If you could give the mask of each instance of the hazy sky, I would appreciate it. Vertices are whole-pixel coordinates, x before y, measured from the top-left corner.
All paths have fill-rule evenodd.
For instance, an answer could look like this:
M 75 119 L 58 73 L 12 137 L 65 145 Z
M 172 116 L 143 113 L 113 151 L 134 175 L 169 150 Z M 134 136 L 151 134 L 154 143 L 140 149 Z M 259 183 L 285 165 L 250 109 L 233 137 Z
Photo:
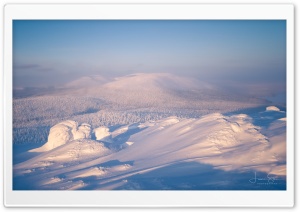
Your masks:
M 227 80 L 248 81 L 285 82 L 286 68 L 286 21 L 279 21 L 210 21 L 206 20 L 184 21 L 173 20 L 169 21 L 64 21 L 39 21 L 15 20 L 13 24 L 13 61 L 14 87 L 25 86 L 42 86 L 57 85 L 87 75 L 121 76 L 132 73 L 141 72 L 168 72 L 193 76 L 210 80 Z

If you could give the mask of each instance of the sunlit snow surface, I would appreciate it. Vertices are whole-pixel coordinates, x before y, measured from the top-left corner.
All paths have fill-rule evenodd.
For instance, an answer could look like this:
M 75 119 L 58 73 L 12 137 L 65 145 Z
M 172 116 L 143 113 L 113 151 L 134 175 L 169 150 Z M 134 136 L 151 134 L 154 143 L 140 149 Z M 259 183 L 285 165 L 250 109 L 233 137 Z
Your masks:
M 109 133 L 101 128 L 100 132 L 110 136 L 111 142 L 101 141 L 100 137 L 107 138 L 98 134 L 94 140 L 87 137 L 75 139 L 71 135 L 64 142 L 60 141 L 67 123 L 70 127 L 70 132 L 75 132 L 72 127 L 80 128 L 80 124 L 70 121 L 60 123 L 51 128 L 48 142 L 45 146 L 50 142 L 53 148 L 38 148 L 22 154 L 28 154 L 28 159 L 14 165 L 14 189 L 52 189 L 56 190 L 75 189 L 99 189 L 169 190 L 254 190 L 285 189 L 286 163 L 286 127 L 285 112 L 276 110 L 265 110 L 248 115 L 244 114 L 226 115 L 214 113 L 198 118 L 185 118 L 171 117 L 156 121 L 122 126 Z M 56 133 L 60 126 L 62 134 Z M 54 135 L 58 137 L 56 144 Z M 37 154 L 32 158 L 29 154 Z
M 46 94 L 14 99 L 13 105 L 13 190 L 163 190 L 286 190 L 286 113 L 283 107 L 279 108 L 263 99 L 231 92 L 198 80 L 166 74 L 135 74 L 108 80 L 100 76 L 84 77 Z

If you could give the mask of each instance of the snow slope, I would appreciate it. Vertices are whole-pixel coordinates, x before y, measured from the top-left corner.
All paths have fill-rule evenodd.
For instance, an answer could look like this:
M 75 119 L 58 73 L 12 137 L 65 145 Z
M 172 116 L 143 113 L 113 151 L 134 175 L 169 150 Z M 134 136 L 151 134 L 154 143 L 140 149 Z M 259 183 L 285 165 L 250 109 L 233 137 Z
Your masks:
M 70 82 L 64 85 L 64 88 L 76 88 L 81 87 L 79 88 L 85 87 L 89 87 L 98 86 L 105 83 L 109 82 L 109 79 L 99 75 L 94 75 L 92 76 L 85 76 Z
M 232 112 L 248 108 L 254 108 L 260 106 L 265 106 L 266 101 L 262 99 L 258 99 L 240 94 L 239 95 L 224 90 L 215 85 L 192 78 L 163 73 L 140 73 L 111 79 L 107 79 L 101 76 L 91 76 L 83 77 L 67 84 L 63 87 L 56 89 L 50 94 L 40 96 L 17 99 L 13 99 L 13 110 L 14 144 L 35 143 L 46 143 L 49 129 L 54 125 L 62 121 L 69 120 L 73 120 L 80 123 L 89 123 L 93 128 L 101 126 L 112 127 L 128 124 L 141 123 L 151 120 L 155 121 L 166 117 L 173 116 L 188 118 L 198 118 L 204 115 L 216 112 L 221 113 Z
M 83 87 L 79 86 L 58 92 L 59 95 L 67 95 L 97 97 L 105 100 L 123 108 L 158 107 L 179 108 L 186 107 L 198 109 L 197 108 L 203 107 L 203 103 L 206 109 L 209 105 L 205 105 L 205 101 L 213 108 L 215 104 L 218 100 L 218 107 L 226 110 L 229 104 L 233 105 L 237 104 L 243 106 L 255 105 L 265 103 L 263 100 L 242 96 L 244 95 L 236 95 L 232 93 L 227 93 L 212 84 L 188 77 L 183 77 L 167 73 L 138 73 L 116 78 L 106 83 L 93 84 L 93 86 L 87 86 Z M 219 100 L 225 100 L 228 102 L 221 101 Z M 75 84 L 72 81 L 71 84 Z
M 161 190 L 170 189 L 174 190 L 209 189 L 230 190 L 240 189 L 245 190 L 285 189 L 286 162 L 285 155 L 286 137 L 284 113 L 276 111 L 271 111 L 279 114 L 267 122 L 258 122 L 269 116 L 269 112 L 262 111 L 259 117 L 254 118 L 245 114 L 239 114 L 227 116 L 218 113 L 214 113 L 197 118 L 187 118 L 171 117 L 160 120 L 124 126 L 114 130 L 110 134 L 113 143 L 108 143 L 87 139 L 71 140 L 54 149 L 43 152 L 32 158 L 14 166 L 14 189 L 71 189 L 100 189 L 109 190 L 113 189 L 140 190 L 156 189 Z M 268 183 L 256 183 L 256 175 L 262 178 L 268 178 Z M 101 136 L 106 133 L 101 129 Z

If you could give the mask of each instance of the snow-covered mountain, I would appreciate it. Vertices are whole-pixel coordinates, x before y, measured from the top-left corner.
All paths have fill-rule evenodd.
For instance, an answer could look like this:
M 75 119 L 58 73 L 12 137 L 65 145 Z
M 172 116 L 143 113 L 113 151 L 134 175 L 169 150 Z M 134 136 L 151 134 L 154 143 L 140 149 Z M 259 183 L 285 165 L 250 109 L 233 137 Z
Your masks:
M 209 189 L 238 189 L 242 190 L 249 189 L 285 189 L 286 161 L 286 129 L 285 113 L 274 106 L 260 112 L 254 117 L 244 114 L 225 116 L 219 113 L 214 113 L 198 118 L 180 118 L 175 116 L 156 121 L 126 125 L 109 131 L 109 129 L 93 132 L 88 124 L 79 124 L 73 121 L 65 121 L 52 127 L 46 144 L 38 149 L 31 150 L 26 154 L 39 154 L 34 157 L 14 166 L 14 189 L 109 189 L 129 189 L 140 190 L 157 189 L 161 190 L 170 189 L 180 190 Z M 269 179 L 267 183 L 257 182 L 255 176 Z M 268 117 L 269 123 L 261 122 Z M 109 136 L 110 142 L 106 141 Z M 93 136 L 94 132 L 98 137 Z M 257 125 L 253 123 L 262 123 Z
M 167 73 L 135 73 L 137 74 L 132 74 L 120 77 L 112 78 L 106 78 L 102 76 L 98 75 L 81 77 L 82 78 L 77 79 L 66 84 L 64 87 L 78 87 L 101 86 L 105 84 L 105 87 L 112 89 L 121 89 L 136 90 L 145 89 L 145 86 L 150 88 L 159 87 L 163 87 L 171 89 L 189 89 L 210 88 L 212 85 L 203 82 L 199 85 L 200 81 L 189 77 L 181 77 L 173 74 Z
M 237 95 L 223 91 L 216 86 L 190 77 L 182 77 L 167 73 L 138 73 L 116 78 L 110 81 L 101 80 L 97 81 L 92 77 L 80 79 L 65 86 L 69 88 L 71 84 L 86 84 L 86 86 L 72 86 L 72 89 L 67 89 L 59 92 L 60 94 L 67 95 L 97 97 L 127 108 L 154 107 L 181 108 L 195 108 L 203 107 L 203 104 L 207 103 L 214 108 L 216 100 L 220 102 L 218 104 L 220 108 L 226 107 L 223 102 L 225 100 L 232 105 L 236 102 L 240 103 L 255 104 L 260 104 L 265 103 L 265 101 L 253 98 L 246 97 L 241 95 Z M 85 81 L 90 81 L 93 79 L 91 83 Z
M 139 73 L 112 79 L 96 76 L 83 77 L 67 84 L 44 95 L 13 99 L 13 170 L 14 189 L 57 189 L 61 190 L 72 189 L 132 189 L 143 190 L 156 189 L 161 190 L 168 189 L 177 190 L 210 189 L 232 190 L 239 189 L 254 190 L 285 189 L 286 113 L 274 105 L 270 106 L 266 100 L 256 98 L 196 79 L 165 73 Z M 255 175 L 262 179 L 271 177 L 273 183 L 264 184 L 251 181 Z
M 63 87 L 64 88 L 76 88 L 89 87 L 98 86 L 106 83 L 109 82 L 109 78 L 106 78 L 102 76 L 98 75 L 91 75 L 93 76 L 88 76 L 80 77 L 80 78 L 70 82 L 66 83 Z
M 102 126 L 111 127 L 122 124 L 132 124 L 138 122 L 144 122 L 150 120 L 157 120 L 171 116 L 192 118 L 215 112 L 222 113 L 231 112 L 247 108 L 252 108 L 260 106 L 265 106 L 267 101 L 224 91 L 216 85 L 187 77 L 178 76 L 166 73 L 139 73 L 112 79 L 108 79 L 101 76 L 93 76 L 83 77 L 55 90 L 50 94 L 17 99 L 13 100 L 14 120 L 14 143 L 36 143 L 45 142 L 49 128 L 61 121 L 71 119 L 82 123 L 86 122 L 94 126 Z
M 231 91 L 227 91 L 216 85 L 193 78 L 180 76 L 168 73 L 138 73 L 112 79 L 109 79 L 98 75 L 82 77 L 66 84 L 58 89 L 53 90 L 51 94 L 41 96 L 44 97 L 57 97 L 57 99 L 63 99 L 64 97 L 89 98 L 99 99 L 109 104 L 114 104 L 109 107 L 118 107 L 122 109 L 159 108 L 173 109 L 177 108 L 182 109 L 191 108 L 197 110 L 197 109 L 208 110 L 206 109 L 214 110 L 227 111 L 238 108 L 245 107 L 244 108 L 267 104 L 266 100 L 251 97 L 235 93 Z

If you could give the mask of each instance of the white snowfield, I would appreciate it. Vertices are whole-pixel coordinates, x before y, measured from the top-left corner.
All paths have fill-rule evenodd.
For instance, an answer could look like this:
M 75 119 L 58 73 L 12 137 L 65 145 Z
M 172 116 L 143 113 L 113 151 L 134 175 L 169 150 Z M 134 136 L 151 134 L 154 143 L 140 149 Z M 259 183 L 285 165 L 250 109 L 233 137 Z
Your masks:
M 14 189 L 60 189 L 64 190 L 87 189 L 101 189 L 105 190 L 118 189 L 129 189 L 139 190 L 156 189 L 160 190 L 171 189 L 179 190 L 202 189 L 269 189 L 251 181 L 255 173 L 261 177 L 272 176 L 273 181 L 277 183 L 284 181 L 286 173 L 286 122 L 281 112 L 280 118 L 275 118 L 261 127 L 254 124 L 256 120 L 246 114 L 230 115 L 226 116 L 219 113 L 213 113 L 197 118 L 181 118 L 174 116 L 157 121 L 152 121 L 123 126 L 110 132 L 107 127 L 99 127 L 92 130 L 89 124 L 79 124 L 73 121 L 64 121 L 51 128 L 47 144 L 30 152 L 40 152 L 36 156 L 21 163 L 14 165 Z M 273 184 L 270 189 L 278 188 Z M 271 109 L 275 113 L 280 113 L 276 110 Z M 93 136 L 97 140 L 92 140 Z M 109 142 L 105 139 L 109 137 Z

